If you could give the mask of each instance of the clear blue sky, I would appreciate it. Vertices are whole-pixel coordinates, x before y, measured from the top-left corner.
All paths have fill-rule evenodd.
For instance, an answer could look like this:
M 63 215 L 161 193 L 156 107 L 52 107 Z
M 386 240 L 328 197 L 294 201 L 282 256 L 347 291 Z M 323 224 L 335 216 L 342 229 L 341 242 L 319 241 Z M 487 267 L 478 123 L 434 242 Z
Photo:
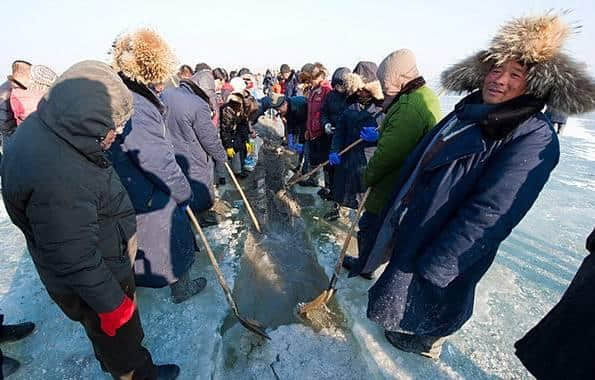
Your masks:
M 244 66 L 254 69 L 277 67 L 282 63 L 298 66 L 311 61 L 320 61 L 330 68 L 341 66 L 353 67 L 358 60 L 371 60 L 378 63 L 391 51 L 406 47 L 415 51 L 422 74 L 431 79 L 450 64 L 486 46 L 499 25 L 513 16 L 528 15 L 550 9 L 574 9 L 567 20 L 580 22 L 583 26 L 581 33 L 572 37 L 566 47 L 576 58 L 587 63 L 591 73 L 595 73 L 595 2 L 571 0 L 514 0 L 486 1 L 475 0 L 453 1 L 373 1 L 329 0 L 309 1 L 255 0 L 250 2 L 231 0 L 207 1 L 108 0 L 96 1 L 70 0 L 54 1 L 23 0 L 6 2 L 1 6 L 3 37 L 0 52 L 0 74 L 8 73 L 10 64 L 16 57 L 48 65 L 61 72 L 75 62 L 85 59 L 108 60 L 107 52 L 114 37 L 121 32 L 148 25 L 160 32 L 173 48 L 180 63 L 194 65 L 200 61 L 229 69 Z

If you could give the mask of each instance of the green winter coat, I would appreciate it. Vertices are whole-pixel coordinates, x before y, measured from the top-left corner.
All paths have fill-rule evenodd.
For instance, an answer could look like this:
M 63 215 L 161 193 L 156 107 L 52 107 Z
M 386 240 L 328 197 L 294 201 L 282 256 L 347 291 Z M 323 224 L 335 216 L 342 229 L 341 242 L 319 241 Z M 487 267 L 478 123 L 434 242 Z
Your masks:
M 367 186 L 373 187 L 365 205 L 367 211 L 379 215 L 391 195 L 402 164 L 405 159 L 421 139 L 442 117 L 438 98 L 430 88 L 425 85 L 409 93 L 401 95 L 397 102 L 390 107 L 380 129 L 380 135 L 377 148 L 364 173 L 364 180 Z

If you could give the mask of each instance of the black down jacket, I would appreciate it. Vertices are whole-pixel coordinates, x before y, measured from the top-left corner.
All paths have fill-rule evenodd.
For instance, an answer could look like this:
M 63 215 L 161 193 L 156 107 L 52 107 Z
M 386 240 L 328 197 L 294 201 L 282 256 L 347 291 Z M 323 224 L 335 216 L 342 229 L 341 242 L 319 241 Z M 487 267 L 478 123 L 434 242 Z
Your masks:
M 37 110 L 27 118 L 11 137 L 14 149 L 2 159 L 2 195 L 9 215 L 14 224 L 20 228 L 26 237 L 28 248 L 43 283 L 50 292 L 57 294 L 77 294 L 97 313 L 113 311 L 123 300 L 124 294 L 119 283 L 131 274 L 131 263 L 126 249 L 128 241 L 136 231 L 134 210 L 127 193 L 100 146 L 100 141 L 110 129 L 123 125 L 132 112 L 132 97 L 122 81 L 110 67 L 100 62 L 84 61 L 73 66 L 64 73 L 41 101 Z

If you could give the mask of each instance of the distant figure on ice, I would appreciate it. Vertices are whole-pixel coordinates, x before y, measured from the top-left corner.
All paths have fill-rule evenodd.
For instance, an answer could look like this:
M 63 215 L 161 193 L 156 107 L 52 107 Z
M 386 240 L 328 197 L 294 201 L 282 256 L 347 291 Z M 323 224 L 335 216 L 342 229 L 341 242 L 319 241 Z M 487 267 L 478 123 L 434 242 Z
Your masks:
M 565 128 L 567 123 L 567 119 L 568 119 L 567 115 L 557 110 L 550 107 L 547 107 L 545 114 L 553 125 L 558 135 L 562 135 L 563 131 Z
M 323 217 L 327 220 L 335 220 L 339 218 L 339 205 L 353 209 L 357 209 L 362 196 L 366 189 L 363 179 L 363 174 L 369 160 L 374 153 L 378 134 L 377 130 L 385 116 L 382 107 L 384 97 L 382 91 L 381 85 L 376 75 L 377 66 L 374 62 L 362 61 L 357 64 L 352 73 L 346 75 L 345 82 L 346 92 L 348 96 L 346 109 L 339 118 L 332 137 L 332 141 L 327 158 L 335 171 L 331 191 L 336 202 L 334 208 Z M 340 152 L 360 138 L 365 141 L 340 156 Z
M 173 144 L 176 160 L 190 183 L 194 197 L 191 206 L 194 211 L 198 213 L 201 226 L 206 227 L 217 224 L 217 218 L 209 211 L 214 203 L 214 193 L 213 195 L 215 161 L 222 163 L 226 161 L 227 157 L 219 136 L 218 130 L 214 127 L 211 117 L 212 111 L 209 103 L 209 96 L 200 88 L 200 78 L 206 73 L 211 73 L 203 70 L 190 78 L 181 80 L 178 88 L 169 89 L 162 94 L 162 99 L 168 110 L 167 115 L 167 124 L 170 137 Z
M 204 278 L 190 279 L 189 270 L 195 259 L 195 244 L 189 221 L 184 208 L 193 202 L 191 186 L 175 159 L 175 153 L 164 118 L 165 106 L 148 86 L 164 81 L 175 69 L 172 65 L 174 59 L 166 43 L 154 31 L 143 29 L 122 36 L 113 44 L 113 65 L 132 94 L 134 112 L 125 126 L 123 134 L 118 136 L 110 151 L 114 167 L 129 195 L 135 210 L 138 228 L 139 246 L 134 267 L 138 286 L 156 288 L 170 286 L 173 303 L 180 303 L 199 293 L 207 285 Z M 140 56 L 153 58 L 141 61 Z
M 595 373 L 595 362 L 592 357 L 595 350 L 595 298 L 592 293 L 595 288 L 595 228 L 586 240 L 586 249 L 590 253 L 583 261 L 571 283 L 559 302 L 543 319 L 520 340 L 515 343 L 516 355 L 530 372 L 539 380 L 576 379 L 576 380 L 592 378 Z
M 439 357 L 444 339 L 459 330 L 472 315 L 476 285 L 492 264 L 500 244 L 531 208 L 559 160 L 559 145 L 556 133 L 540 110 L 547 104 L 569 115 L 595 108 L 595 84 L 578 65 L 559 50 L 569 30 L 558 16 L 549 13 L 540 17 L 517 18 L 506 24 L 492 41 L 491 46 L 442 73 L 442 86 L 449 91 L 475 91 L 459 102 L 455 109 L 425 136 L 403 164 L 391 199 L 381 215 L 382 226 L 362 273 L 370 273 L 388 257 L 390 261 L 384 272 L 369 292 L 368 317 L 383 327 L 388 340 L 397 348 L 434 358 Z
M 282 64 L 280 68 L 280 77 L 281 93 L 287 98 L 293 97 L 298 95 L 298 80 L 296 72 L 290 68 L 290 66 L 286 64 Z
M 365 205 L 365 211 L 359 222 L 358 243 L 359 259 L 345 258 L 344 267 L 351 270 L 351 276 L 359 275 L 370 279 L 373 273 L 361 273 L 361 265 L 365 263 L 376 239 L 377 234 L 382 222 L 380 215 L 383 209 L 389 201 L 402 164 L 424 135 L 430 131 L 441 118 L 439 99 L 428 86 L 418 71 L 414 54 L 409 49 L 401 49 L 390 54 L 382 61 L 377 72 L 385 97 L 383 109 L 387 114 L 381 125 L 377 147 L 363 174 L 365 185 L 373 188 Z M 369 129 L 367 133 L 372 133 Z
M 2 167 L 3 197 L 10 219 L 23 233 L 27 241 L 27 246 L 40 277 L 50 296 L 69 318 L 82 324 L 92 344 L 95 355 L 104 370 L 115 378 L 152 379 L 179 372 L 179 367 L 172 365 L 154 367 L 150 353 L 141 345 L 144 335 L 135 301 L 135 284 L 132 267 L 136 251 L 136 226 L 133 205 L 105 153 L 132 113 L 133 99 L 123 82 L 108 65 L 94 61 L 84 61 L 73 66 L 62 75 L 39 104 L 37 112 L 31 115 L 13 135 L 13 149 L 5 158 Z

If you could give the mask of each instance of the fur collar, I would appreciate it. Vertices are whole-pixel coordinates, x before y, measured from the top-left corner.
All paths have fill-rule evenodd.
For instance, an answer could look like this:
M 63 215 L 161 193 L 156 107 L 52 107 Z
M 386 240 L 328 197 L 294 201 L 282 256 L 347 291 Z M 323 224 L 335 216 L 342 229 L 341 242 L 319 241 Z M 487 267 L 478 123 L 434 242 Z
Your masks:
M 163 116 L 165 112 L 165 107 L 154 92 L 145 85 L 135 81 L 129 78 L 120 71 L 119 75 L 122 80 L 129 90 L 142 96 L 155 106 Z
M 522 95 L 506 102 L 494 105 L 484 105 L 482 99 L 481 92 L 477 91 L 469 95 L 459 102 L 455 107 L 455 112 L 458 118 L 462 120 L 468 119 L 477 122 L 484 136 L 490 139 L 499 140 L 505 138 L 524 122 L 537 113 L 544 107 L 544 102 L 530 95 Z M 477 109 L 481 109 L 479 113 Z
M 180 86 L 182 85 L 186 85 L 193 93 L 205 101 L 212 109 L 212 106 L 209 98 L 207 94 L 195 83 L 193 81 L 184 79 L 180 81 Z

